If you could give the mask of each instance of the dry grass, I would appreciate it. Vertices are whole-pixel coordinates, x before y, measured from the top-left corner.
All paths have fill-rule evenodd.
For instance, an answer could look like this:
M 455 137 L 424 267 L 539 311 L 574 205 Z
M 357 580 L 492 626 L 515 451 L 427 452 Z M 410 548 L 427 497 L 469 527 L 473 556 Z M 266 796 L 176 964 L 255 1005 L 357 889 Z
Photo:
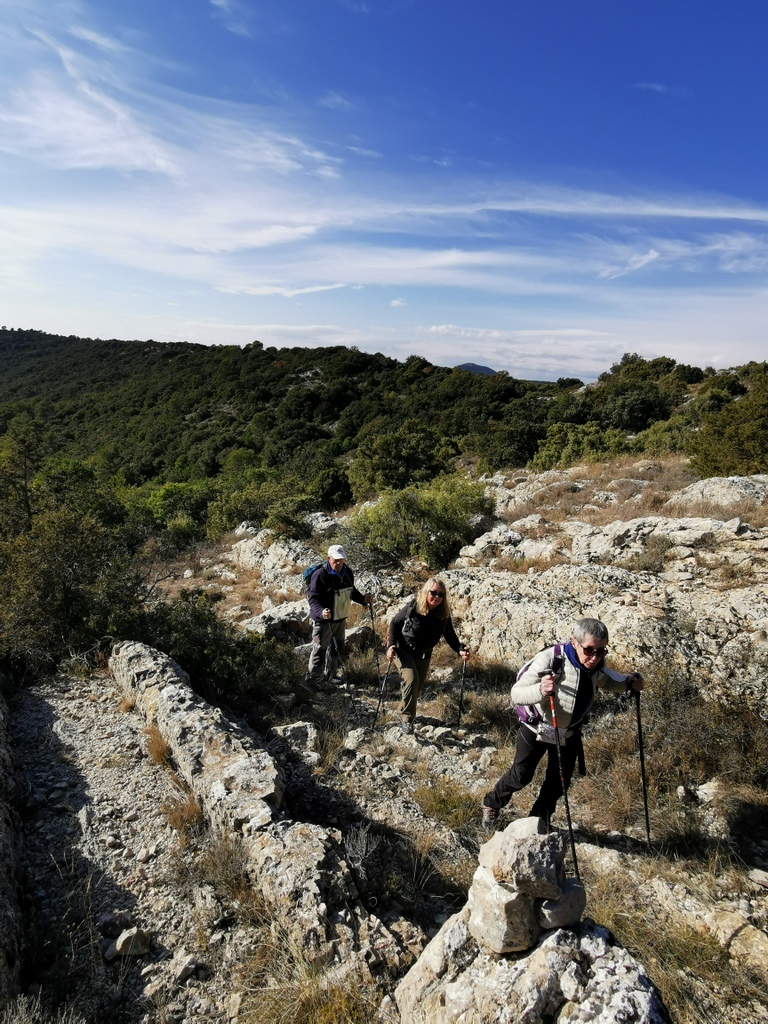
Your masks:
M 377 1021 L 380 995 L 370 977 L 360 971 L 351 971 L 335 978 L 322 963 L 314 963 L 308 950 L 303 949 L 279 927 L 273 927 L 260 944 L 256 954 L 247 965 L 240 980 L 246 992 L 239 1018 L 245 1024 L 372 1024 Z
M 315 722 L 317 729 L 317 742 L 316 751 L 320 756 L 320 760 L 313 773 L 318 776 L 328 776 L 334 772 L 344 749 L 344 742 L 350 725 L 344 716 L 332 715 L 320 717 L 316 715 Z
M 86 1024 L 86 1019 L 71 1008 L 60 1008 L 53 1013 L 46 1012 L 38 996 L 19 996 L 7 1005 L 0 1012 L 0 1024 Z
M 131 693 L 125 693 L 118 703 L 118 710 L 122 713 L 127 713 L 135 710 L 137 706 L 137 702 L 135 694 Z
M 421 783 L 414 789 L 413 798 L 425 814 L 462 836 L 473 836 L 477 834 L 479 820 L 478 797 L 469 789 L 453 779 L 446 777 L 442 777 Z
M 609 928 L 620 942 L 644 965 L 660 992 L 676 1024 L 720 1024 L 723 1001 L 746 1008 L 753 1000 L 765 1005 L 768 995 L 768 979 L 751 972 L 738 960 L 733 960 L 711 935 L 696 930 L 678 917 L 672 918 L 657 909 L 650 910 L 645 899 L 638 901 L 638 888 L 644 880 L 635 878 L 630 883 L 618 884 L 615 872 L 599 871 L 588 865 L 582 867 L 582 877 L 587 893 L 587 913 L 595 920 Z M 651 860 L 641 864 L 639 869 L 648 881 L 664 867 L 660 862 Z
M 543 572 L 556 565 L 567 564 L 569 560 L 562 554 L 554 553 L 550 556 L 524 557 L 505 556 L 497 559 L 493 567 L 498 570 L 504 570 L 518 574 L 526 574 L 530 571 Z
M 202 809 L 196 797 L 178 776 L 172 773 L 171 780 L 175 791 L 161 805 L 160 810 L 168 824 L 179 834 L 182 843 L 186 843 L 204 825 L 205 819 Z
M 171 760 L 171 750 L 170 746 L 155 723 L 144 728 L 143 732 L 145 739 L 145 745 L 148 756 L 153 763 L 166 766 L 170 764 Z

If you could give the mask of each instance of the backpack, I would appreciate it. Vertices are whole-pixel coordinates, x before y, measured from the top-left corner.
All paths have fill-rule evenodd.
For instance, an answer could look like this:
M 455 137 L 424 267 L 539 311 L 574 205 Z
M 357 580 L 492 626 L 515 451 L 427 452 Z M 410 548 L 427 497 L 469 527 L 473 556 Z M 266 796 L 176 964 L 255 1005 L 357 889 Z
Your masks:
M 303 591 L 304 595 L 308 596 L 312 576 L 317 570 L 325 565 L 325 561 L 320 561 L 304 569 L 302 573 Z
M 542 718 L 536 705 L 514 705 L 514 710 L 520 723 L 534 726 L 541 722 Z M 564 644 L 559 643 L 553 646 L 553 655 L 552 674 L 558 676 L 562 670 L 564 659 Z M 515 682 L 519 681 L 531 664 L 534 658 L 530 658 L 518 671 Z M 546 647 L 541 650 L 550 649 Z

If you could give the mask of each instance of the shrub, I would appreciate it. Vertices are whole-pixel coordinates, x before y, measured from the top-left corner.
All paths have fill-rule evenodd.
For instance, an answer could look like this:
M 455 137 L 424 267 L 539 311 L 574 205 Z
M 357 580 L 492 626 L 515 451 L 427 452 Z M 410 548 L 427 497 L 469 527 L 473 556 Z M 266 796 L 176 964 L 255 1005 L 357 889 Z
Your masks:
M 474 537 L 473 517 L 491 512 L 491 507 L 482 486 L 457 476 L 439 477 L 430 483 L 385 493 L 375 505 L 362 508 L 349 525 L 349 529 L 377 554 L 380 563 L 403 560 L 417 556 L 433 568 L 445 567 L 458 553 L 459 549 Z
M 106 527 L 89 514 L 81 515 L 67 508 L 60 508 L 37 516 L 32 523 L 30 530 L 0 544 L 0 660 L 24 668 L 36 668 L 57 663 L 69 653 L 98 647 L 100 639 L 118 634 L 135 615 L 144 596 L 145 586 L 129 548 L 120 532 Z
M 766 472 L 768 468 L 768 376 L 764 373 L 757 377 L 751 392 L 705 418 L 700 430 L 691 436 L 687 448 L 694 469 L 703 476 L 726 476 L 738 474 L 746 475 Z
M 409 420 L 395 431 L 377 429 L 361 439 L 353 462 L 348 472 L 349 480 L 356 500 L 361 500 L 387 489 L 403 488 L 417 482 L 428 481 L 449 469 L 450 461 L 457 453 L 456 447 L 433 427 L 420 425 L 416 420 Z
M 565 468 L 583 461 L 588 461 L 615 457 L 630 450 L 625 434 L 622 430 L 615 428 L 605 429 L 595 421 L 584 424 L 564 423 L 553 423 L 548 429 L 546 437 L 540 444 L 536 454 L 529 464 L 531 469 L 539 472 L 556 468 Z
M 241 704 L 268 698 L 276 692 L 293 689 L 300 677 L 299 668 L 291 650 L 259 636 L 241 632 L 218 616 L 215 609 L 217 599 L 202 590 L 182 590 L 178 599 L 172 602 L 160 602 L 137 617 L 132 630 L 134 638 L 141 640 L 169 655 L 187 672 L 195 690 L 208 700 L 224 699 Z

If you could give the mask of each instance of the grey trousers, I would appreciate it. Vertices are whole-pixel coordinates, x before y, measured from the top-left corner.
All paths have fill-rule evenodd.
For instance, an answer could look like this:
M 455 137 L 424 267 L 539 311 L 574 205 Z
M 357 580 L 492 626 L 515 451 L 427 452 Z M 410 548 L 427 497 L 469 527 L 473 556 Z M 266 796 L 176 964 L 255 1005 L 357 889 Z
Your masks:
M 344 653 L 345 629 L 345 619 L 333 620 L 313 621 L 312 636 L 312 649 L 309 662 L 307 678 L 311 682 L 318 682 L 332 678 L 338 670 L 341 657 Z

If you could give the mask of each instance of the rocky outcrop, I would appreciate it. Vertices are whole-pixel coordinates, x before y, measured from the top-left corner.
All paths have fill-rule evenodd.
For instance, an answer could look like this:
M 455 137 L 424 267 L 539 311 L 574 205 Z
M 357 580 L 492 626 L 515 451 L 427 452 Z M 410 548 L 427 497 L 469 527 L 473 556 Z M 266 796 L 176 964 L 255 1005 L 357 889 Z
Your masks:
M 724 507 L 745 503 L 764 504 L 768 499 L 768 475 L 754 475 L 749 477 L 737 476 L 724 478 L 714 477 L 695 482 L 672 496 L 667 502 L 667 506 L 673 508 L 693 505 L 702 502 Z
M 656 1024 L 669 1021 L 663 1002 L 640 965 L 603 930 L 590 921 L 580 922 L 585 905 L 585 892 L 579 881 L 565 879 L 563 838 L 558 834 L 548 834 L 540 818 L 519 819 L 481 847 L 478 866 L 465 908 L 445 923 L 394 993 L 403 1024 L 496 1024 L 523 1019 L 528 1024 L 546 1024 L 550 1021 L 614 1023 L 619 1020 Z
M 282 798 L 284 781 L 280 770 L 255 733 L 241 722 L 230 718 L 198 697 L 190 687 L 187 675 L 167 656 L 140 643 L 126 642 L 115 646 L 110 662 L 110 670 L 124 690 L 135 698 L 148 723 L 156 727 L 169 745 L 174 763 L 210 820 L 218 826 L 246 836 L 270 822 Z
M 232 720 L 194 695 L 185 673 L 165 655 L 137 642 L 115 645 L 109 668 L 123 689 L 135 698 L 148 723 L 157 728 L 169 745 L 173 764 L 215 827 L 240 839 L 252 883 L 289 937 L 309 960 L 323 965 L 342 964 L 351 971 L 401 963 L 406 954 L 396 937 L 361 904 L 352 877 L 340 851 L 341 834 L 318 825 L 277 819 L 284 786 L 283 774 L 256 734 L 239 721 Z

